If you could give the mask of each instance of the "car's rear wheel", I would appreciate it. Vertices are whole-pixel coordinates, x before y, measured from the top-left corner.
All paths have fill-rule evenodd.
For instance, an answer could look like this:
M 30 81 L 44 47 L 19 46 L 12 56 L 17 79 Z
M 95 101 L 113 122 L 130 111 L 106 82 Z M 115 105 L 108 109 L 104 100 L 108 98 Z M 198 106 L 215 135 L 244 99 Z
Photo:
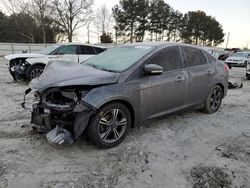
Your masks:
M 247 81 L 248 80 L 250 80 L 250 74 L 246 74 Z
M 131 115 L 127 107 L 124 105 L 120 103 L 110 103 L 101 108 L 91 120 L 88 130 L 88 137 L 91 142 L 95 145 L 102 148 L 108 148 L 113 147 L 117 145 L 122 142 L 128 133 L 131 126 Z
M 30 80 L 31 80 L 38 77 L 42 74 L 44 67 L 45 66 L 39 65 L 35 65 L 31 67 L 30 67 L 27 78 Z
M 203 112 L 211 114 L 216 112 L 219 108 L 221 104 L 223 96 L 223 92 L 221 87 L 218 85 L 216 85 L 212 87 L 209 92 L 206 99 L 204 104 L 204 108 L 202 110 Z

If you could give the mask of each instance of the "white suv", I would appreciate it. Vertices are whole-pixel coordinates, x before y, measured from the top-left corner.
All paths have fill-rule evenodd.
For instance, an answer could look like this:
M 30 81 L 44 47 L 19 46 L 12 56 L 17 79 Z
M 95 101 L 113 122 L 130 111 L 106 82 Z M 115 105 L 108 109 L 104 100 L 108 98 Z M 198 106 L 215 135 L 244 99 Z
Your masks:
M 67 44 L 59 44 L 50 46 L 46 48 L 38 53 L 34 54 L 33 53 L 13 54 L 5 56 L 5 59 L 9 60 L 9 71 L 12 76 L 15 80 L 19 79 L 24 80 L 31 80 L 37 77 L 42 74 L 44 67 L 51 61 L 61 60 L 62 61 L 69 61 L 77 63 L 83 62 L 89 58 L 106 50 L 106 48 L 104 47 L 94 45 L 69 43 Z

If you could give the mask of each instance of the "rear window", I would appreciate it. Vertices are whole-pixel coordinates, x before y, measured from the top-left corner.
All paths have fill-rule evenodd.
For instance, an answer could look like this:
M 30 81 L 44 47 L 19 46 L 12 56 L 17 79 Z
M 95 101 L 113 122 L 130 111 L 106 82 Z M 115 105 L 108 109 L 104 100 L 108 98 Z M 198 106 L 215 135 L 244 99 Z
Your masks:
M 211 63 L 216 62 L 216 58 L 211 55 L 207 53 L 205 53 L 205 57 L 206 56 L 209 63 Z
M 79 54 L 95 54 L 94 48 L 90 46 L 80 46 Z
M 188 67 L 197 66 L 206 64 L 206 60 L 205 57 L 201 51 L 201 50 L 189 47 L 183 47 L 184 52 L 186 57 L 186 62 Z
M 96 54 L 98 54 L 106 50 L 102 48 L 95 48 Z

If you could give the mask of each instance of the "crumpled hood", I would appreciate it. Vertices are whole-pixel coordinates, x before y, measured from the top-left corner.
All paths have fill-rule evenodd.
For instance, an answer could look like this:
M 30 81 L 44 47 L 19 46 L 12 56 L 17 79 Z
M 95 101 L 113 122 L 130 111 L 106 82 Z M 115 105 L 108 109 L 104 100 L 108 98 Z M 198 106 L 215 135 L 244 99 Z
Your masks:
M 116 83 L 118 80 L 120 74 L 118 73 L 109 72 L 93 68 L 93 67 L 86 65 L 71 62 L 61 61 L 55 61 L 54 63 L 48 64 L 41 76 L 31 81 L 31 88 L 40 91 L 42 91 L 48 88 L 53 87 L 71 86 L 82 85 L 86 85 L 90 86 L 107 84 Z
M 5 59 L 10 60 L 18 58 L 31 58 L 42 57 L 46 56 L 44 54 L 40 54 L 36 53 L 38 54 L 34 53 L 23 53 L 19 54 L 12 54 L 4 56 Z

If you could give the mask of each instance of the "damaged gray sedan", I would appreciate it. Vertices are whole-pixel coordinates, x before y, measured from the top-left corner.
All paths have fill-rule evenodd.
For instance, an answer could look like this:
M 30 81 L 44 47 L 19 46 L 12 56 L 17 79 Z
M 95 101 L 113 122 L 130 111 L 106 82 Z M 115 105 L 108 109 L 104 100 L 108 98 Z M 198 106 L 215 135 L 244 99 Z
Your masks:
M 131 128 L 139 125 L 144 121 L 185 109 L 201 109 L 208 113 L 214 113 L 219 109 L 222 99 L 226 96 L 228 85 L 228 67 L 217 60 L 205 51 L 194 46 L 181 44 L 163 43 L 139 43 L 112 48 L 103 53 L 91 58 L 80 64 L 65 62 L 55 62 L 48 65 L 42 75 L 33 81 L 30 89 L 26 90 L 26 100 L 23 104 L 23 108 L 28 104 L 27 96 L 32 94 L 32 118 L 31 122 L 37 125 L 39 129 L 55 132 L 56 133 L 48 135 L 56 135 L 62 133 L 67 130 L 75 141 L 80 138 L 85 134 L 94 145 L 105 148 L 113 147 L 120 143 L 126 136 Z M 56 142 L 61 143 L 65 141 L 61 136 Z

